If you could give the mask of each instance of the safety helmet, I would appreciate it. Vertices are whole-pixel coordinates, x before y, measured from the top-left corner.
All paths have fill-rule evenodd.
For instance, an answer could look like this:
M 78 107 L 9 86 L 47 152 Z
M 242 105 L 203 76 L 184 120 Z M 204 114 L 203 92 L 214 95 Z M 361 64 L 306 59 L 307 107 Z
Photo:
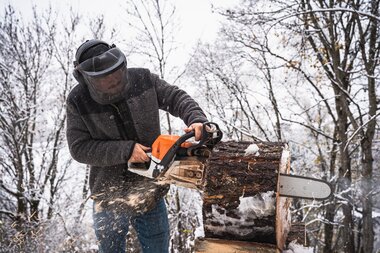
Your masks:
M 82 44 L 77 50 L 74 64 L 75 68 L 73 73 L 75 78 L 79 81 L 80 78 L 86 83 L 92 98 L 97 102 L 101 104 L 108 104 L 117 102 L 125 97 L 128 82 L 127 73 L 127 63 L 125 55 L 114 45 L 108 45 L 105 41 L 95 40 L 89 40 Z

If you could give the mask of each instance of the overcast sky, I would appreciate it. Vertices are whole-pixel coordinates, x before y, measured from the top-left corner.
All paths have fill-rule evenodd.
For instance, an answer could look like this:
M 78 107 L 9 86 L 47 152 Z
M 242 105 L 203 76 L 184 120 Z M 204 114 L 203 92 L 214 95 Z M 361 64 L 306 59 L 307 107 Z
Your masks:
M 176 15 L 178 18 L 178 24 L 179 28 L 178 35 L 175 39 L 181 49 L 175 52 L 176 65 L 182 65 L 186 63 L 193 51 L 196 44 L 199 40 L 210 42 L 214 40 L 220 26 L 221 16 L 214 12 L 215 8 L 221 6 L 225 7 L 237 4 L 238 0 L 167 0 L 174 2 L 176 7 Z M 123 33 L 122 36 L 123 40 L 130 41 L 127 25 L 126 26 L 125 4 L 127 0 L 33 0 L 0 0 L 1 6 L 0 13 L 3 13 L 5 7 L 9 2 L 16 10 L 21 12 L 24 19 L 32 18 L 32 6 L 35 5 L 40 10 L 46 9 L 51 4 L 54 10 L 58 10 L 62 14 L 69 11 L 71 7 L 83 16 L 88 18 L 98 16 L 101 14 L 104 15 L 106 24 L 109 29 L 115 25 L 119 30 L 122 25 L 125 25 L 127 29 L 122 29 Z M 136 66 L 143 67 L 140 58 L 129 57 L 129 62 L 131 67 Z M 124 47 L 117 42 L 115 44 L 122 48 Z
M 214 38 L 219 26 L 219 18 L 217 14 L 213 13 L 212 5 L 219 6 L 229 6 L 234 3 L 237 3 L 237 0 L 169 0 L 175 2 L 177 9 L 177 14 L 179 17 L 181 25 L 181 36 L 179 40 L 191 43 L 200 39 L 209 41 Z M 2 13 L 6 4 L 11 3 L 18 10 L 22 12 L 24 17 L 30 17 L 33 3 L 38 8 L 46 8 L 51 3 L 54 8 L 64 12 L 65 11 L 69 11 L 71 5 L 75 10 L 79 10 L 81 14 L 87 16 L 103 14 L 109 23 L 117 24 L 120 19 L 122 19 L 125 12 L 123 5 L 127 0 L 66 0 L 62 1 L 40 0 L 0 0 L 3 6 L 1 11 Z

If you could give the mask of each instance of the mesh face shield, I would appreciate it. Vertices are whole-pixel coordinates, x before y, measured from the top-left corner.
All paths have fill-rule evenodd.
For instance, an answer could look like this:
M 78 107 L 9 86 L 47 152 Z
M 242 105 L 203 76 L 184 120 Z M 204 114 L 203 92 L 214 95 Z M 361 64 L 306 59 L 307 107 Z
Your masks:
M 108 104 L 116 102 L 122 99 L 126 91 L 127 83 L 127 72 L 125 55 L 117 48 L 111 48 L 111 49 L 99 55 L 86 60 L 81 63 L 77 66 L 77 69 L 83 76 L 88 85 L 89 90 L 91 95 L 96 102 L 103 104 Z

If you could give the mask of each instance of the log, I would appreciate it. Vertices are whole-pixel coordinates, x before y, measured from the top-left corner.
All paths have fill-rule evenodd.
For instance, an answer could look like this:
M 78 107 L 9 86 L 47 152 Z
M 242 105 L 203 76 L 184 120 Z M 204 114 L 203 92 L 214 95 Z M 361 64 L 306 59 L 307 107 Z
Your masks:
M 222 240 L 218 239 L 197 239 L 195 242 L 195 252 L 198 253 L 221 252 L 222 253 L 246 253 L 250 252 L 261 253 L 276 253 L 276 246 L 272 244 L 267 244 L 251 242 L 241 241 Z
M 205 163 L 203 193 L 203 222 L 205 234 L 205 238 L 214 238 L 275 244 L 278 250 L 283 250 L 290 227 L 290 199 L 279 196 L 277 192 L 278 182 L 278 173 L 289 173 L 290 167 L 290 157 L 287 145 L 283 143 L 266 143 L 236 142 L 220 142 L 215 148 Z

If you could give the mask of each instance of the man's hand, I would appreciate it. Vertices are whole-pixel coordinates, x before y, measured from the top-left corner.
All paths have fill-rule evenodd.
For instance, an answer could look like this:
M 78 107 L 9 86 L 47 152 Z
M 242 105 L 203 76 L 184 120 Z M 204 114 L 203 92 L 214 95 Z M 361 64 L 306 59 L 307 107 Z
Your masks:
M 148 162 L 150 159 L 146 153 L 148 151 L 150 151 L 150 148 L 142 145 L 138 143 L 136 143 L 134 147 L 134 149 L 130 158 L 128 161 L 128 162 L 133 163 L 141 163 Z
M 194 123 L 192 124 L 188 127 L 183 130 L 187 133 L 191 131 L 195 131 L 195 140 L 198 141 L 201 139 L 202 135 L 203 123 Z

